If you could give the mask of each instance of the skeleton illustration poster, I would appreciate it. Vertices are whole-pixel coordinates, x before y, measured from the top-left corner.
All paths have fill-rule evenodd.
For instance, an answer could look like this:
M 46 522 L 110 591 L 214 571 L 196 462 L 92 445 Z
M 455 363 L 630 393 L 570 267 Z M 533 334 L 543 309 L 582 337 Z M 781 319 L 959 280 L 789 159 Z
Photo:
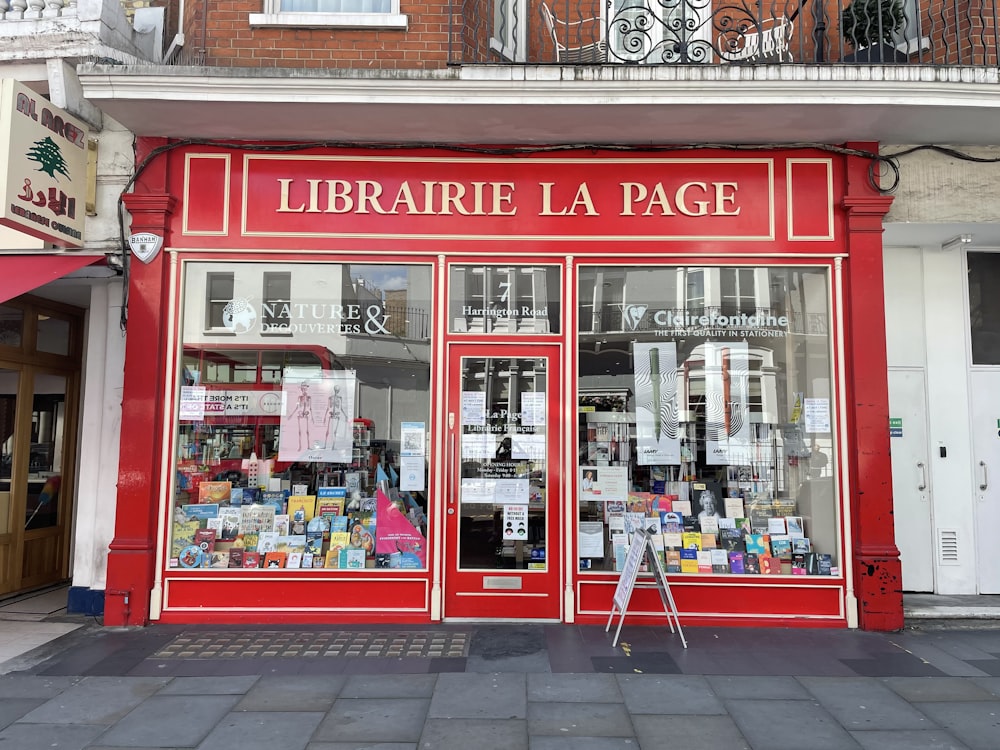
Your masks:
M 637 342 L 633 346 L 633 361 L 636 407 L 637 460 L 639 465 L 680 464 L 680 442 L 678 428 L 677 382 L 677 366 L 676 345 L 672 342 L 650 344 Z
M 706 461 L 707 465 L 745 465 L 751 463 L 750 449 L 751 439 L 749 420 L 749 349 L 745 342 L 724 343 L 720 342 L 707 342 L 701 346 L 704 356 Z
M 350 463 L 352 459 L 353 433 L 356 375 L 354 371 L 313 371 L 301 374 L 287 372 L 282 384 L 282 404 L 278 458 L 282 461 L 308 461 L 338 463 Z

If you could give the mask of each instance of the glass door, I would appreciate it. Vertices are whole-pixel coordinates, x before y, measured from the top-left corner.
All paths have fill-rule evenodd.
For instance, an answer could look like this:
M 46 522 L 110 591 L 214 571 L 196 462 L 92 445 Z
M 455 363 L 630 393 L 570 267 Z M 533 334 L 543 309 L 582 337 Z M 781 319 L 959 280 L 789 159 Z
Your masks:
M 558 347 L 549 345 L 452 345 L 449 356 L 448 435 L 448 480 L 446 536 L 445 618 L 559 619 L 561 614 L 560 491 L 562 477 L 558 468 L 560 384 Z

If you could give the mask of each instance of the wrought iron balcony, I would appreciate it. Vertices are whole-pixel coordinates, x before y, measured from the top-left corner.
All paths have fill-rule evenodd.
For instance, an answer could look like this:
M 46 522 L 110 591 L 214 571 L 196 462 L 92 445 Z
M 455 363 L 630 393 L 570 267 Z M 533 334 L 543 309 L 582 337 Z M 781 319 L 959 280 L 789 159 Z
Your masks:
M 996 67 L 1000 38 L 996 0 L 640 0 L 451 0 L 453 25 L 448 58 L 452 64 L 540 65 L 799 64 L 904 64 Z

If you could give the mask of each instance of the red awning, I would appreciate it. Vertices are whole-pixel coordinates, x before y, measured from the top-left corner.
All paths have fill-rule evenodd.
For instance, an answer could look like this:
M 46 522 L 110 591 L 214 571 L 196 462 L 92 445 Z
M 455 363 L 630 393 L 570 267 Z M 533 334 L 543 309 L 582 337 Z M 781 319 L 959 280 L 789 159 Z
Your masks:
M 100 260 L 104 256 L 87 254 L 40 254 L 0 255 L 0 303 L 21 295 L 62 277 L 80 268 Z

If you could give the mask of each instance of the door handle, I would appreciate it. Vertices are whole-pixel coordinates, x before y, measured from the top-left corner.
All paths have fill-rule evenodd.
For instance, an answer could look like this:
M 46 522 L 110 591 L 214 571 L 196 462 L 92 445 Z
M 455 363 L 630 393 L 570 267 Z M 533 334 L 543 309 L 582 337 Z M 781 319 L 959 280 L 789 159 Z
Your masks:
M 980 461 L 979 465 L 982 469 L 982 482 L 979 486 L 980 491 L 986 491 L 988 487 L 988 475 L 987 466 L 984 461 Z
M 448 502 L 450 512 L 453 512 L 453 507 L 455 504 L 455 496 L 458 484 L 453 474 L 455 464 L 454 460 L 455 440 L 455 429 L 450 429 L 448 446 L 446 458 L 446 482 Z M 453 423 L 454 415 L 450 415 L 450 423 L 453 428 Z
M 919 483 L 917 489 L 922 492 L 926 489 L 927 483 L 925 466 L 923 462 L 917 462 L 917 466 L 920 478 Z

